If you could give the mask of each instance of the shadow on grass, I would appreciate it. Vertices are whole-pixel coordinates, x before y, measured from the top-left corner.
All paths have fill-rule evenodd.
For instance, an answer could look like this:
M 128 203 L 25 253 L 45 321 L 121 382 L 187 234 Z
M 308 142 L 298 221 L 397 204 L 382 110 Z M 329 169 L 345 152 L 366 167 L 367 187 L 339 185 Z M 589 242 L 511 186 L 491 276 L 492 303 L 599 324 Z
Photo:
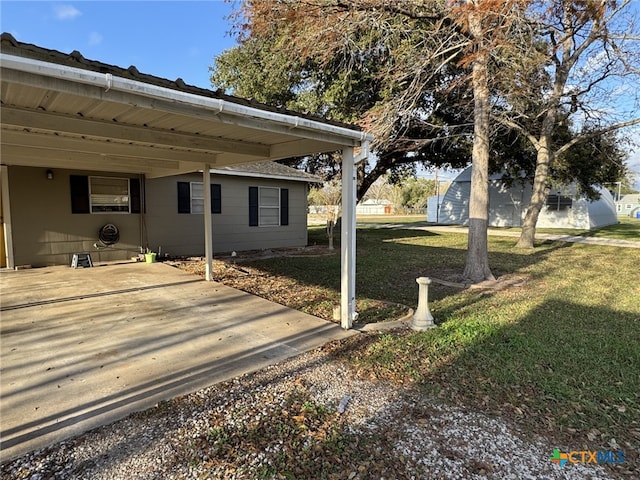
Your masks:
M 418 290 L 415 279 L 424 276 L 446 280 L 458 280 L 464 269 L 467 247 L 467 234 L 441 234 L 420 230 L 374 229 L 357 229 L 356 274 L 356 292 L 358 297 L 416 307 Z M 273 275 L 289 277 L 305 285 L 321 287 L 333 292 L 337 303 L 340 290 L 340 252 L 338 244 L 334 255 L 319 257 L 286 257 L 275 259 L 252 261 L 251 265 Z M 527 272 L 530 266 L 542 262 L 553 252 L 561 248 L 571 248 L 570 244 L 558 242 L 545 244 L 534 250 L 515 250 L 513 238 L 490 237 L 489 261 L 495 275 L 540 275 Z M 429 300 L 437 301 L 460 291 L 460 289 L 433 283 L 429 290 Z M 322 229 L 310 229 L 309 243 L 313 245 L 326 244 L 326 236 Z
M 589 237 L 608 238 L 636 241 L 640 241 L 640 220 L 631 218 L 620 218 L 619 223 L 581 233 L 581 236 Z
M 492 317 L 491 299 L 473 306 L 473 311 L 449 319 L 437 329 L 423 333 L 406 332 L 395 335 L 381 335 L 351 360 L 363 368 L 369 368 L 379 376 L 410 379 L 420 385 L 428 393 L 446 401 L 510 418 L 528 432 L 543 434 L 560 443 L 559 447 L 576 450 L 624 450 L 629 464 L 637 465 L 640 440 L 640 317 L 637 311 L 624 311 L 604 306 L 591 306 L 560 299 L 550 299 L 529 310 L 524 316 L 513 319 Z

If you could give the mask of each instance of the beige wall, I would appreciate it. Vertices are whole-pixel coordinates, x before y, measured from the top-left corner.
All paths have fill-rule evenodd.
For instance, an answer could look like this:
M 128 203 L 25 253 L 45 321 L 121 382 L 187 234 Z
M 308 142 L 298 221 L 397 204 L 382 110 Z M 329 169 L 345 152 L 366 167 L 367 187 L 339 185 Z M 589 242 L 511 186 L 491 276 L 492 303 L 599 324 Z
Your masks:
M 46 168 L 21 167 L 9 166 L 8 173 L 15 265 L 47 266 L 52 265 L 70 265 L 74 253 L 89 252 L 94 262 L 127 260 L 139 253 L 141 247 L 148 247 L 157 252 L 160 246 L 163 254 L 179 256 L 204 256 L 204 222 L 202 214 L 177 214 L 177 181 L 202 181 L 202 174 L 196 174 L 145 180 L 146 214 L 71 214 L 70 175 L 96 175 L 89 171 L 54 169 L 54 180 L 46 179 Z M 305 182 L 284 181 L 212 175 L 211 182 L 222 184 L 222 214 L 212 214 L 214 253 L 273 248 L 307 246 L 307 187 Z M 289 225 L 274 227 L 249 227 L 248 186 L 284 187 L 289 189 Z M 114 223 L 120 231 L 120 240 L 116 245 L 105 248 L 96 248 L 99 229 L 107 223 Z M 130 177 L 130 175 L 100 173 L 99 176 Z
M 70 175 L 94 175 L 94 172 L 53 169 L 54 177 L 51 181 L 46 178 L 46 169 L 40 168 L 10 166 L 8 170 L 9 180 L 9 188 L 15 265 L 46 266 L 50 265 L 71 264 L 73 253 L 90 252 L 94 262 L 122 260 L 138 254 L 140 242 L 140 214 L 71 214 Z M 99 228 L 108 223 L 112 223 L 118 227 L 120 232 L 120 241 L 114 246 L 97 250 L 94 245 L 98 240 Z M 103 176 L 129 177 L 128 175 L 108 174 L 99 173 Z
M 222 214 L 212 214 L 213 226 L 213 241 L 214 253 L 284 247 L 307 246 L 307 185 L 303 182 L 273 180 L 221 175 L 211 175 L 211 183 L 221 184 Z M 160 246 L 163 253 L 179 256 L 186 255 L 204 255 L 204 222 L 202 214 L 178 214 L 177 197 L 177 181 L 203 182 L 201 174 L 146 180 L 146 193 L 147 211 L 145 219 L 149 245 L 156 252 Z M 280 187 L 289 189 L 289 225 L 273 227 L 249 227 L 248 186 Z

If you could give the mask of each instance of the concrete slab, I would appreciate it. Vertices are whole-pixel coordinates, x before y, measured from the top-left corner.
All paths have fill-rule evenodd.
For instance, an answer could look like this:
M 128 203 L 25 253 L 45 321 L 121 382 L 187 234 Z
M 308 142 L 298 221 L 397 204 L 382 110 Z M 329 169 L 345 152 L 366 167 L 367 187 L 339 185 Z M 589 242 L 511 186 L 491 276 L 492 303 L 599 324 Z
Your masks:
M 258 369 L 355 332 L 343 330 L 337 325 L 214 282 L 209 282 L 164 264 L 128 263 L 77 269 L 58 267 L 0 272 L 1 299 L 0 304 L 0 455 L 3 462 L 47 445 L 119 419 L 132 412 L 148 408 L 161 401 Z

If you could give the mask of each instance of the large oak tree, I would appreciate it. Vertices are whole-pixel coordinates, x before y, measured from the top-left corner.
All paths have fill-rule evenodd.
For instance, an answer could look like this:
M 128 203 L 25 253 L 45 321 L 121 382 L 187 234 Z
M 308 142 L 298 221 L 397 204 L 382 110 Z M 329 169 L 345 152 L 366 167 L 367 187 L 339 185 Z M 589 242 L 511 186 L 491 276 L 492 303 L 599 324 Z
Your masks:
M 358 122 L 375 135 L 374 149 L 378 160 L 361 176 L 359 198 L 374 181 L 389 170 L 418 162 L 439 166 L 445 165 L 462 166 L 471 155 L 473 168 L 469 245 L 464 276 L 474 282 L 493 278 L 488 263 L 487 240 L 488 212 L 488 174 L 490 150 L 492 100 L 490 78 L 494 81 L 506 72 L 496 68 L 495 58 L 518 55 L 521 42 L 505 40 L 528 32 L 520 27 L 526 2 L 519 0 L 487 0 L 408 2 L 393 0 L 367 0 L 344 2 L 340 0 L 281 1 L 275 0 L 254 0 L 244 3 L 239 13 L 240 48 L 218 57 L 212 78 L 214 86 L 234 89 L 234 93 L 336 119 Z

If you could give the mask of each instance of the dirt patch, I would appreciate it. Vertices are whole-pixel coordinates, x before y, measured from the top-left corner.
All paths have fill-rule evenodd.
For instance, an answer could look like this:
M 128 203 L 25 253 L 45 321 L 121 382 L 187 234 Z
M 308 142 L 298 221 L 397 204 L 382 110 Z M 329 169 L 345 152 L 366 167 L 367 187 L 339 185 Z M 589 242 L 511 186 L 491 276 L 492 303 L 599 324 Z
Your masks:
M 271 301 L 330 321 L 339 322 L 334 317 L 334 308 L 340 304 L 340 293 L 327 287 L 315 284 L 310 284 L 288 276 L 275 274 L 251 264 L 253 261 L 276 258 L 337 255 L 337 250 L 330 250 L 325 246 L 311 246 L 302 248 L 291 248 L 249 251 L 232 254 L 217 255 L 213 260 L 212 271 L 213 280 Z M 356 309 L 359 313 L 358 322 L 364 324 L 385 321 L 392 321 L 404 317 L 411 308 L 407 306 L 375 299 L 358 299 Z M 205 276 L 205 260 L 201 257 L 174 258 L 165 262 L 178 268 L 203 277 Z
M 337 255 L 338 250 L 331 250 L 325 246 L 310 246 L 306 247 L 256 250 L 221 254 L 214 257 L 212 268 L 213 280 L 271 301 L 330 321 L 338 322 L 334 315 L 334 308 L 340 304 L 339 292 L 324 286 L 306 283 L 286 275 L 279 275 L 259 267 L 251 262 L 276 258 L 309 257 L 317 257 Z M 487 292 L 523 286 L 527 279 L 520 275 L 500 275 L 493 281 L 488 281 L 473 285 L 465 282 L 459 271 L 442 269 L 429 278 L 436 284 L 455 289 L 463 289 L 472 288 Z M 411 310 L 410 306 L 374 299 L 358 298 L 356 309 L 359 313 L 358 324 L 364 324 L 397 320 L 405 317 Z M 205 260 L 201 257 L 171 259 L 164 262 L 204 278 L 205 274 Z

